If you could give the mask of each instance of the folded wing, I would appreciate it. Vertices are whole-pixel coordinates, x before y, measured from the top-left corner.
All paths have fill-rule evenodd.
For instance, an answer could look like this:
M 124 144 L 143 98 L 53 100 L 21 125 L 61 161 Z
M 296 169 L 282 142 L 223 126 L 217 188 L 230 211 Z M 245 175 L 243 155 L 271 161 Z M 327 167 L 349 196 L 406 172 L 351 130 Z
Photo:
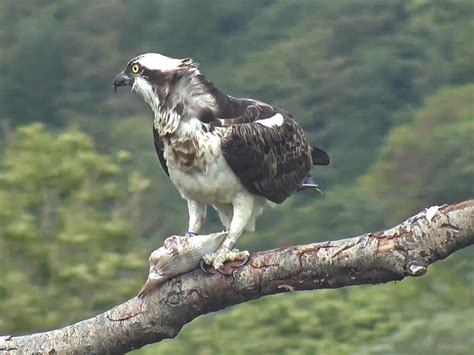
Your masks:
M 310 173 L 312 164 L 311 147 L 308 143 L 302 129 L 287 112 L 264 104 L 256 103 L 247 107 L 243 116 L 224 121 L 222 126 L 229 126 L 222 138 L 222 152 L 229 166 L 237 176 L 246 189 L 255 194 L 263 196 L 273 202 L 281 203 L 300 187 L 305 179 Z

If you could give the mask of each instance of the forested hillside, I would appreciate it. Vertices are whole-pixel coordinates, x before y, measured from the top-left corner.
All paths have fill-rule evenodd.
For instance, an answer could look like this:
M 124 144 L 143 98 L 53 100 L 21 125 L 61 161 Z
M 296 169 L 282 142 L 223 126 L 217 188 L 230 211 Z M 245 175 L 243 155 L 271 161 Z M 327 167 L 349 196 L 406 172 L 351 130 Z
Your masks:
M 294 0 L 138 0 L 131 2 L 124 0 L 1 0 L 0 5 L 0 245 L 0 334 L 24 333 L 50 329 L 96 314 L 135 295 L 146 278 L 148 254 L 169 235 L 186 232 L 187 207 L 157 162 L 152 141 L 150 109 L 137 95 L 123 91 L 113 94 L 112 79 L 132 56 L 145 52 L 158 52 L 175 57 L 191 57 L 200 64 L 200 70 L 223 91 L 234 96 L 257 98 L 291 111 L 306 130 L 312 143 L 330 152 L 333 165 L 314 169 L 314 175 L 325 194 L 295 195 L 282 205 L 266 211 L 257 223 L 257 232 L 241 237 L 238 247 L 256 250 L 349 236 L 390 226 L 425 207 L 474 197 L 474 44 L 474 2 L 467 0 L 340 0 L 336 1 Z M 398 354 L 470 354 L 474 344 L 472 336 L 474 329 L 472 295 L 474 286 L 473 251 L 469 249 L 432 268 L 425 277 L 396 284 L 273 296 L 201 318 L 187 326 L 176 339 L 148 347 L 136 353 L 245 353 Z M 211 213 L 206 231 L 221 230 L 216 215 Z

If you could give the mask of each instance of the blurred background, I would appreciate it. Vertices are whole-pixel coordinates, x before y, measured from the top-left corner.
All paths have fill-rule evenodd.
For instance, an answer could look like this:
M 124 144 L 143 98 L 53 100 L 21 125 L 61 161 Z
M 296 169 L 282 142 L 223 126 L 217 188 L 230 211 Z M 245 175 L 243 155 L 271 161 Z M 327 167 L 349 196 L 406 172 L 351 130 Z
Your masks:
M 260 99 L 291 111 L 307 132 L 311 142 L 329 152 L 334 163 L 328 168 L 315 168 L 314 175 L 325 195 L 297 195 L 260 217 L 256 232 L 240 238 L 238 247 L 255 250 L 341 238 L 389 227 L 430 205 L 461 201 L 474 196 L 474 2 L 470 0 L 318 0 L 137 0 L 132 2 L 124 0 L 0 0 L 0 334 L 16 334 L 43 331 L 75 322 L 103 311 L 134 296 L 146 279 L 148 254 L 168 236 L 186 232 L 187 207 L 159 165 L 152 145 L 151 110 L 136 94 L 112 92 L 112 79 L 131 57 L 144 52 L 158 52 L 174 57 L 192 57 L 205 75 L 227 94 Z M 200 318 L 185 327 L 176 339 L 145 347 L 136 354 L 184 354 L 255 353 L 278 354 L 470 354 L 474 346 L 473 247 L 431 268 L 426 276 L 393 284 L 272 296 Z M 216 215 L 211 211 L 206 231 L 221 230 Z

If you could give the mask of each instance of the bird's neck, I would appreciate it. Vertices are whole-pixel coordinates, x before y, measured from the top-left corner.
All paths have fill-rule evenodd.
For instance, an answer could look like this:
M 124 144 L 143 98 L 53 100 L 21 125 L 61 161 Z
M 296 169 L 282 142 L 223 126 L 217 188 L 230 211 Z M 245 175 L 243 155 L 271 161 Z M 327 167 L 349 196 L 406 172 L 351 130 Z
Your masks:
M 222 101 L 226 96 L 201 74 L 197 70 L 184 77 L 167 90 L 167 95 L 165 95 L 158 105 L 150 105 L 154 112 L 154 124 L 160 136 L 171 135 L 184 135 L 188 136 L 199 133 L 202 129 L 202 124 L 208 123 L 216 117 L 218 110 L 218 102 Z
M 181 120 L 181 116 L 175 108 L 168 109 L 164 109 L 160 107 L 153 109 L 154 113 L 154 127 L 157 131 L 160 137 L 163 137 L 175 134 L 180 126 Z
M 196 117 L 192 117 L 185 120 L 181 120 L 177 128 L 173 134 L 174 138 L 189 139 L 197 139 L 202 138 L 204 132 L 203 127 L 203 123 L 199 121 Z

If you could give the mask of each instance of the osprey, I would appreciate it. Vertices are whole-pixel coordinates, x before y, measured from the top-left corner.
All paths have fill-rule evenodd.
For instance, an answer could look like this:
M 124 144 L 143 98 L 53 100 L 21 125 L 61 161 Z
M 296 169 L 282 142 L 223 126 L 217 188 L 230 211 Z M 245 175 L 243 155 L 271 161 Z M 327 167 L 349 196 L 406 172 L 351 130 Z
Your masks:
M 287 111 L 256 100 L 236 98 L 223 93 L 201 74 L 191 58 L 177 59 L 154 53 L 136 56 L 128 62 L 124 70 L 115 76 L 113 87 L 129 86 L 143 97 L 154 112 L 153 131 L 155 149 L 162 167 L 188 205 L 189 219 L 187 236 L 191 237 L 198 234 L 205 220 L 208 205 L 213 205 L 227 231 L 226 237 L 216 252 L 206 255 L 205 261 L 218 270 L 226 260 L 234 260 L 238 250 L 232 248 L 244 231 L 254 231 L 256 218 L 261 214 L 265 206 L 281 203 L 296 191 L 308 188 L 319 189 L 310 176 L 312 165 L 329 165 L 330 158 L 324 151 L 309 144 L 303 130 Z

